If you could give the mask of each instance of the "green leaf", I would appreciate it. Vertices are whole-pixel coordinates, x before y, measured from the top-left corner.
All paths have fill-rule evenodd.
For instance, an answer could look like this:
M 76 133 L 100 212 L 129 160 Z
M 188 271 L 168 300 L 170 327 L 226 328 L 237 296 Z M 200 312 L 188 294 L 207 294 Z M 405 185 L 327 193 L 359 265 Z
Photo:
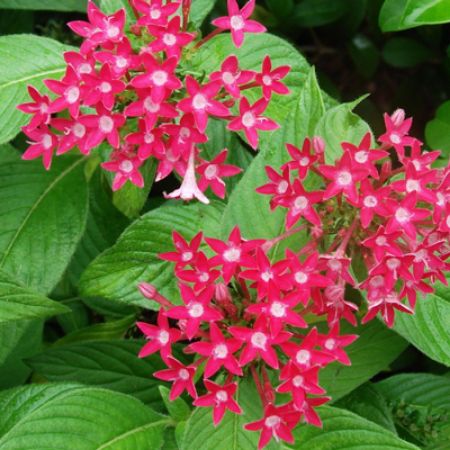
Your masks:
M 262 409 L 260 401 L 252 380 L 249 380 L 243 380 L 240 384 L 235 399 L 239 404 L 243 410 L 243 415 L 237 415 L 227 411 L 221 423 L 216 427 L 213 425 L 211 408 L 195 408 L 192 414 L 187 422 L 179 444 L 181 450 L 192 450 L 196 449 L 207 450 L 215 450 L 219 449 L 234 450 L 256 450 L 259 437 L 257 433 L 244 430 L 242 425 L 262 418 Z M 271 443 L 266 449 L 271 450 L 279 447 Z
M 335 405 L 338 407 L 346 409 L 379 425 L 396 434 L 396 430 L 390 409 L 385 398 L 378 390 L 377 386 L 370 383 L 366 383 L 350 393 L 350 394 L 339 400 Z
M 362 34 L 358 34 L 353 37 L 349 46 L 349 53 L 359 73 L 361 73 L 365 78 L 370 79 L 374 74 L 379 66 L 380 56 L 378 49 L 369 38 Z
M 163 386 L 159 386 L 159 391 L 165 406 L 171 417 L 177 422 L 181 422 L 187 420 L 191 413 L 191 410 L 188 404 L 180 397 L 172 401 L 169 398 L 170 391 L 167 387 Z
M 114 244 L 121 233 L 130 221 L 112 204 L 111 191 L 109 187 L 103 178 L 102 170 L 98 168 L 92 177 L 89 183 L 89 209 L 85 231 L 67 270 L 67 274 L 73 285 L 77 286 L 80 276 L 89 263 L 100 253 Z
M 0 162 L 1 164 L 20 161 L 21 157 L 21 156 L 17 149 L 12 146 L 11 144 L 2 144 L 4 145 L 0 145 Z
M 217 0 L 193 0 L 192 3 L 189 18 L 190 22 L 194 24 L 196 28 L 200 27 L 203 22 L 213 8 Z
M 436 112 L 435 118 L 427 124 L 425 132 L 426 140 L 429 146 L 434 149 L 438 149 L 442 150 L 444 154 L 448 156 L 450 153 L 450 101 L 446 101 L 440 106 Z
M 52 168 L 49 172 L 44 170 L 40 161 L 24 162 L 14 162 L 0 165 L 0 268 L 6 272 L 12 273 L 19 282 L 43 294 L 49 293 L 61 277 L 72 256 L 84 230 L 87 212 L 88 189 L 83 170 L 83 158 L 61 157 L 54 161 Z
M 354 113 L 352 111 L 355 107 L 363 99 L 358 99 L 350 103 L 341 104 L 330 109 L 322 116 L 315 130 L 315 134 L 323 138 L 326 143 L 325 158 L 327 164 L 334 164 L 335 160 L 341 157 L 343 151 L 341 147 L 341 142 L 350 142 L 358 145 L 362 138 L 366 133 L 371 131 L 367 123 Z
M 347 12 L 346 0 L 303 0 L 297 7 L 295 17 L 299 26 L 306 27 L 314 27 L 324 25 L 336 21 Z
M 32 0 L 2 0 L 0 7 L 3 9 L 12 9 L 35 10 L 62 11 L 68 11 L 85 12 L 87 5 L 87 0 L 38 0 L 40 1 Z
M 188 241 L 201 230 L 207 235 L 215 234 L 219 227 L 222 210 L 222 203 L 214 202 L 209 205 L 191 203 L 187 205 L 177 202 L 172 202 L 145 214 L 124 231 L 115 245 L 106 251 L 94 260 L 83 274 L 80 281 L 80 287 L 83 297 L 100 297 L 146 308 L 158 309 L 158 305 L 154 302 L 146 299 L 140 294 L 137 287 L 139 283 L 144 281 L 152 283 L 165 296 L 175 302 L 180 299 L 176 279 L 173 275 L 173 264 L 159 259 L 158 254 L 169 251 L 173 251 L 172 230 L 181 233 Z
M 140 349 L 145 342 L 129 340 L 109 340 L 105 341 L 75 343 L 46 349 L 43 353 L 37 355 L 27 360 L 27 364 L 36 372 L 51 381 L 62 382 L 78 382 L 94 386 L 110 389 L 134 396 L 154 409 L 162 410 L 162 404 L 158 386 L 159 382 L 151 375 L 156 371 L 162 369 L 164 365 L 159 355 L 143 359 L 137 357 Z
M 20 131 L 20 127 L 26 124 L 29 120 L 29 116 L 17 110 L 16 106 L 29 100 L 26 87 L 30 84 L 41 90 L 46 89 L 42 83 L 42 79 L 57 78 L 61 77 L 65 74 L 66 65 L 62 53 L 70 48 L 54 40 L 34 35 L 9 35 L 0 37 L 0 59 L 2 66 L 0 73 L 0 115 L 2 119 L 0 123 L 0 144 L 10 141 Z
M 0 270 L 0 323 L 18 320 L 48 317 L 70 311 L 67 307 L 57 302 L 51 300 L 30 290 L 25 288 L 12 279 L 9 275 Z
M 162 444 L 163 431 L 169 420 L 145 406 L 137 399 L 123 394 L 102 389 L 72 384 L 49 384 L 47 385 L 31 385 L 4 392 L 0 396 L 0 407 L 2 411 L 0 418 L 0 449 L 5 450 L 87 450 L 158 449 Z
M 380 12 L 379 23 L 383 32 L 393 31 L 397 31 L 424 25 L 431 24 L 431 25 L 445 23 L 450 21 L 450 0 L 385 0 Z
M 203 45 L 192 57 L 191 63 L 193 70 L 208 73 L 219 69 L 224 59 L 231 54 L 237 55 L 242 69 L 260 71 L 262 62 L 266 55 L 270 55 L 273 66 L 291 65 L 291 72 L 282 80 L 291 90 L 291 94 L 284 96 L 274 95 L 265 113 L 269 117 L 280 123 L 285 119 L 297 102 L 297 96 L 305 80 L 309 67 L 303 56 L 299 54 L 295 48 L 284 40 L 268 33 L 262 34 L 247 34 L 242 48 L 236 49 L 229 34 L 220 35 L 215 37 Z M 260 97 L 260 89 L 247 90 L 245 95 L 253 102 Z
M 293 432 L 297 443 L 293 446 L 285 446 L 297 450 L 406 450 L 419 450 L 419 448 L 399 438 L 392 433 L 386 430 L 380 426 L 357 415 L 339 408 L 325 406 L 318 409 L 318 412 L 323 422 L 323 429 L 311 426 L 300 426 Z
M 413 315 L 403 314 L 396 314 L 394 329 L 397 332 L 430 358 L 443 364 L 450 367 L 450 341 L 449 337 L 450 323 L 450 301 L 443 296 L 449 294 L 442 290 L 432 294 L 427 295 L 426 298 L 419 298 Z
M 429 58 L 429 49 L 417 40 L 404 37 L 395 37 L 388 40 L 385 45 L 382 52 L 383 58 L 387 63 L 394 67 L 401 68 L 410 68 L 422 63 Z
M 332 363 L 324 369 L 320 371 L 320 384 L 327 390 L 327 394 L 335 401 L 352 391 L 357 387 L 370 379 L 378 373 L 389 368 L 389 364 L 394 361 L 406 347 L 408 343 L 398 336 L 379 322 L 374 320 L 363 326 L 355 328 L 345 325 L 342 329 L 342 334 L 355 334 L 360 335 L 358 339 L 346 349 L 352 364 L 351 366 L 347 366 L 337 363 Z
M 285 213 L 279 209 L 274 211 L 270 211 L 269 196 L 262 195 L 255 192 L 257 187 L 267 183 L 267 178 L 264 167 L 268 165 L 278 169 L 281 165 L 289 160 L 289 155 L 285 148 L 287 142 L 301 147 L 305 137 L 312 136 L 316 125 L 325 111 L 322 95 L 313 69 L 311 69 L 294 106 L 290 114 L 286 119 L 282 128 L 273 133 L 268 140 L 268 144 L 264 146 L 262 150 L 250 165 L 240 182 L 231 195 L 223 216 L 223 233 L 225 238 L 235 225 L 239 225 L 243 235 L 246 239 L 255 238 L 272 238 L 280 235 L 284 229 Z
M 66 335 L 54 343 L 54 346 L 59 346 L 76 343 L 91 341 L 97 341 L 123 338 L 130 327 L 134 326 L 135 320 L 135 315 L 130 315 L 117 320 L 112 320 L 107 322 L 94 324 L 87 327 L 76 330 Z
M 429 450 L 447 450 L 450 439 L 450 422 L 448 418 L 450 411 L 450 379 L 446 377 L 422 373 L 407 373 L 393 376 L 376 384 L 377 390 L 383 394 L 390 403 L 394 413 L 394 418 L 400 431 L 405 431 L 423 443 Z

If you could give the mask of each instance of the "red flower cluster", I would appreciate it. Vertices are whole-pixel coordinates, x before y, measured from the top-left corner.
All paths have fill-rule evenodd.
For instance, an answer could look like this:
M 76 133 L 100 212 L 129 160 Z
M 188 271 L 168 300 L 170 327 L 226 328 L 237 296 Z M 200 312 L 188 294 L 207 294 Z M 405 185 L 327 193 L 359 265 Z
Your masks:
M 416 292 L 431 293 L 434 280 L 446 281 L 443 272 L 447 270 L 450 200 L 449 167 L 439 170 L 429 167 L 440 152 L 422 152 L 420 142 L 406 135 L 411 124 L 400 110 L 390 116 L 385 116 L 387 131 L 381 138 L 382 148 L 372 148 L 371 137 L 368 133 L 359 145 L 343 143 L 343 156 L 332 165 L 324 164 L 325 144 L 321 138 L 306 139 L 301 150 L 288 144 L 291 160 L 282 166 L 280 173 L 267 166 L 270 183 L 257 189 L 260 193 L 272 195 L 271 208 L 287 207 L 286 232 L 271 240 L 244 240 L 236 226 L 226 242 L 197 234 L 190 243 L 174 231 L 173 236 L 175 251 L 159 255 L 163 259 L 174 263 L 183 305 L 174 305 L 146 282 L 139 285 L 143 295 L 161 304 L 157 325 L 137 323 L 149 341 L 140 352 L 141 358 L 159 351 L 168 368 L 154 373 L 155 377 L 173 383 L 170 398 L 174 399 L 186 390 L 194 399 L 194 405 L 213 407 L 213 423 L 218 424 L 227 409 L 239 415 L 241 408 L 233 397 L 238 387 L 238 377 L 249 375 L 253 378 L 264 408 L 264 418 L 244 426 L 247 430 L 260 431 L 259 450 L 273 438 L 293 442 L 292 430 L 301 421 L 317 426 L 322 425 L 315 408 L 330 400 L 318 382 L 319 371 L 332 362 L 351 365 L 345 350 L 358 336 L 340 334 L 341 318 L 356 326 L 362 300 L 355 295 L 356 289 L 366 292 L 368 308 L 361 322 L 373 319 L 379 311 L 388 326 L 392 326 L 395 309 L 411 313 L 416 301 Z M 301 232 L 309 234 L 309 243 L 296 253 L 288 249 L 283 259 L 274 262 L 269 258 L 270 250 L 281 240 Z M 194 361 L 186 365 L 174 358 L 171 351 L 172 343 L 186 342 L 185 353 L 194 355 Z M 366 264 L 367 273 L 353 273 L 359 255 Z M 204 394 L 198 397 L 194 379 L 203 374 Z M 282 405 L 276 406 L 276 393 L 290 394 L 291 400 Z M 322 317 L 324 328 L 319 329 L 309 324 L 311 315 Z M 347 300 L 348 286 L 353 286 L 353 301 Z M 321 189 L 313 191 L 306 189 L 314 183 Z M 411 307 L 403 303 L 405 297 Z
M 88 21 L 69 22 L 69 27 L 84 39 L 79 52 L 65 52 L 64 57 L 68 67 L 62 80 L 44 80 L 45 85 L 55 96 L 41 95 L 32 85 L 28 89 L 33 101 L 19 106 L 20 110 L 33 116 L 23 131 L 32 142 L 22 157 L 26 159 L 43 158 L 44 166 L 49 170 L 54 152 L 59 155 L 77 147 L 85 156 L 105 141 L 113 148 L 109 161 L 102 163 L 104 169 L 115 173 L 112 190 L 120 189 L 128 180 L 141 188 L 145 184 L 140 169 L 148 158 L 158 159 L 157 182 L 174 171 L 184 178 L 180 188 L 166 196 L 188 200 L 195 198 L 208 204 L 204 191 L 209 188 L 222 199 L 225 195 L 225 184 L 222 178 L 237 175 L 241 168 L 224 164 L 228 154 L 226 148 L 212 161 L 201 159 L 197 145 L 207 142 L 206 129 L 209 117 L 218 117 L 229 122 L 227 129 L 244 132 L 252 148 L 258 148 L 258 130 L 273 130 L 279 126 L 273 121 L 263 116 L 273 92 L 286 95 L 289 91 L 281 81 L 290 70 L 287 66 L 272 69 L 269 56 L 264 60 L 261 73 L 241 69 L 237 58 L 233 54 L 224 60 L 220 70 L 209 74 L 207 83 L 195 78 L 186 70 L 183 60 L 185 55 L 193 53 L 214 35 L 223 30 L 230 28 L 235 45 L 241 45 L 245 32 L 263 32 L 264 28 L 256 22 L 248 19 L 255 7 L 255 0 L 250 0 L 240 12 L 235 0 L 228 0 L 229 15 L 215 20 L 219 29 L 197 42 L 195 33 L 186 32 L 191 1 L 130 0 L 136 18 L 127 37 L 126 30 L 126 15 L 123 9 L 109 16 L 102 13 L 91 0 L 88 5 Z M 243 95 L 243 90 L 260 86 L 264 96 L 252 105 Z M 239 102 L 239 114 L 235 117 L 229 108 Z

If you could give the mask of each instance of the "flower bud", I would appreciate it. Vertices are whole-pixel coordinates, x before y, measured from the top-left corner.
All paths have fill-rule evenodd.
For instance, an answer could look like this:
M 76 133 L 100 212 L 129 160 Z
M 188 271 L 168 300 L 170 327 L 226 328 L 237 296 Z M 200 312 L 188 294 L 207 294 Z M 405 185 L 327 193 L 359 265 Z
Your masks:
M 405 119 L 405 112 L 403 109 L 399 108 L 400 109 L 395 110 L 393 114 L 391 115 L 391 119 L 394 125 L 398 127 L 399 126 L 402 124 Z

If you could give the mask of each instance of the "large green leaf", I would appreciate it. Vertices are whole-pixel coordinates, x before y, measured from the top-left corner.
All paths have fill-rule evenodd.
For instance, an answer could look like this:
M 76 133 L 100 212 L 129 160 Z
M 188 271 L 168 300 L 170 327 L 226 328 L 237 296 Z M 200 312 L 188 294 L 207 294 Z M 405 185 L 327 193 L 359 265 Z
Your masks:
M 2 66 L 0 73 L 0 143 L 8 142 L 20 131 L 20 127 L 27 123 L 30 117 L 15 109 L 17 105 L 28 101 L 27 85 L 31 84 L 40 89 L 45 89 L 42 82 L 43 79 L 63 77 L 66 65 L 62 53 L 69 48 L 54 40 L 34 35 L 9 35 L 0 37 L 0 59 Z
M 450 367 L 450 341 L 449 337 L 450 323 L 450 302 L 448 296 L 448 291 L 444 288 L 433 294 L 427 295 L 426 298 L 420 299 L 417 303 L 414 315 L 400 314 L 396 315 L 394 330 L 410 342 L 421 351 L 431 358 Z
M 87 211 L 88 190 L 83 170 L 83 159 L 68 157 L 55 160 L 50 171 L 45 171 L 39 161 L 27 162 L 20 161 L 0 165 L 0 268 L 13 275 L 18 281 L 38 292 L 46 294 L 56 285 L 72 256 L 85 227 Z
M 26 361 L 34 371 L 51 381 L 67 381 L 84 383 L 90 385 L 106 388 L 134 396 L 155 409 L 161 409 L 162 402 L 158 388 L 159 382 L 151 375 L 157 370 L 162 369 L 164 365 L 158 355 L 143 359 L 138 358 L 137 355 L 144 342 L 128 340 L 111 340 L 107 341 L 85 342 L 66 345 L 50 348 Z
M 450 101 L 446 101 L 437 109 L 435 118 L 428 123 L 425 130 L 426 140 L 429 146 L 434 149 L 438 149 L 442 150 L 444 155 L 450 155 Z
M 142 297 L 137 288 L 139 283 L 145 281 L 154 284 L 162 293 L 170 299 L 176 301 L 179 297 L 176 279 L 173 275 L 173 264 L 159 259 L 158 254 L 164 252 L 173 251 L 172 231 L 176 230 L 187 239 L 191 239 L 194 235 L 203 230 L 206 235 L 216 234 L 219 227 L 222 210 L 222 203 L 216 202 L 206 205 L 195 203 L 184 205 L 179 202 L 173 202 L 149 212 L 134 222 L 121 236 L 115 245 L 100 255 L 90 264 L 80 280 L 80 288 L 83 296 L 102 297 L 108 299 L 136 305 L 146 308 L 157 308 L 157 304 Z
M 137 399 L 123 394 L 103 389 L 72 384 L 45 384 L 43 385 L 31 385 L 3 392 L 0 396 L 0 407 L 2 411 L 0 418 L 0 449 L 7 450 L 96 450 L 102 449 L 117 450 L 129 449 L 138 450 L 158 449 L 161 445 L 163 432 L 168 420 L 145 406 Z
M 201 27 L 200 26 L 213 8 L 217 0 L 193 0 L 192 3 L 189 17 L 191 22 L 197 27 Z
M 63 11 L 73 11 L 82 12 L 86 11 L 87 0 L 38 0 L 40 1 L 32 0 L 1 0 L 0 7 L 3 9 L 13 9 L 36 10 Z
M 399 438 L 392 433 L 378 425 L 346 410 L 325 406 L 317 410 L 323 421 L 323 429 L 311 426 L 301 426 L 296 429 L 294 433 L 296 440 L 296 444 L 288 447 L 297 450 L 401 450 L 419 450 L 419 448 Z
M 396 434 L 396 430 L 393 418 L 387 402 L 385 398 L 378 390 L 376 386 L 371 383 L 366 383 L 353 391 L 349 394 L 337 402 L 335 406 L 346 409 L 367 419 L 385 428 Z
M 5 322 L 42 317 L 47 317 L 71 311 L 67 307 L 57 302 L 53 301 L 22 286 L 13 280 L 10 275 L 0 271 L 0 323 Z
M 400 431 L 406 432 L 420 441 L 430 450 L 447 450 L 450 439 L 450 422 L 448 418 L 450 411 L 450 379 L 447 377 L 423 373 L 407 373 L 393 376 L 376 384 L 377 390 L 382 393 L 391 405 L 397 425 Z
M 291 94 L 286 96 L 274 95 L 267 110 L 267 115 L 281 124 L 295 106 L 298 100 L 297 96 L 306 78 L 309 67 L 305 59 L 298 53 L 294 47 L 281 38 L 270 34 L 248 34 L 241 48 L 236 49 L 229 34 L 219 35 L 207 42 L 192 57 L 191 63 L 194 70 L 209 73 L 219 69 L 223 60 L 233 53 L 238 57 L 241 69 L 260 71 L 262 62 L 265 56 L 270 55 L 273 67 L 285 65 L 291 65 L 291 71 L 283 81 L 291 90 Z M 252 101 L 260 97 L 260 90 L 253 91 L 248 94 Z
M 445 23 L 450 21 L 450 0 L 385 0 L 380 12 L 379 21 L 381 28 L 384 32 L 393 31 L 397 31 L 424 25 L 431 24 L 438 24 Z
M 269 196 L 258 194 L 254 189 L 268 182 L 264 167 L 268 165 L 277 169 L 290 158 L 285 146 L 287 142 L 298 146 L 302 145 L 304 138 L 313 134 L 316 125 L 325 111 L 321 92 L 312 68 L 306 80 L 302 85 L 302 89 L 293 106 L 291 112 L 284 122 L 283 127 L 272 134 L 263 149 L 253 161 L 232 194 L 224 213 L 223 228 L 225 236 L 235 225 L 239 225 L 244 238 L 272 238 L 280 235 L 284 229 L 285 212 L 280 210 L 270 211 L 269 202 Z
M 344 366 L 338 363 L 333 363 L 320 371 L 320 380 L 321 384 L 327 391 L 334 401 L 347 394 L 357 387 L 370 379 L 378 373 L 389 368 L 389 364 L 406 348 L 407 342 L 388 329 L 380 322 L 375 320 L 363 326 L 355 328 L 345 325 L 342 329 L 343 334 L 355 334 L 360 335 L 358 339 L 346 349 L 352 364 L 351 366 Z
M 323 138 L 326 144 L 325 159 L 327 164 L 334 164 L 335 160 L 340 157 L 343 151 L 341 145 L 342 142 L 350 142 L 357 145 L 365 134 L 371 130 L 367 123 L 354 113 L 352 111 L 358 103 L 362 100 L 358 99 L 350 103 L 341 104 L 330 109 L 322 116 L 315 130 L 315 134 Z

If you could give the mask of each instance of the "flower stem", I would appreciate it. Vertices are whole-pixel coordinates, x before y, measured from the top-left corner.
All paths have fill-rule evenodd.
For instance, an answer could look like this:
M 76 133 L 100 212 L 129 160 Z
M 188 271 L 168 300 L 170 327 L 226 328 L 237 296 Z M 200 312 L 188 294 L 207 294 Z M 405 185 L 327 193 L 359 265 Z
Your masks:
M 202 39 L 199 41 L 197 43 L 194 47 L 196 49 L 200 48 L 203 45 L 215 36 L 219 34 L 224 30 L 217 28 Z

